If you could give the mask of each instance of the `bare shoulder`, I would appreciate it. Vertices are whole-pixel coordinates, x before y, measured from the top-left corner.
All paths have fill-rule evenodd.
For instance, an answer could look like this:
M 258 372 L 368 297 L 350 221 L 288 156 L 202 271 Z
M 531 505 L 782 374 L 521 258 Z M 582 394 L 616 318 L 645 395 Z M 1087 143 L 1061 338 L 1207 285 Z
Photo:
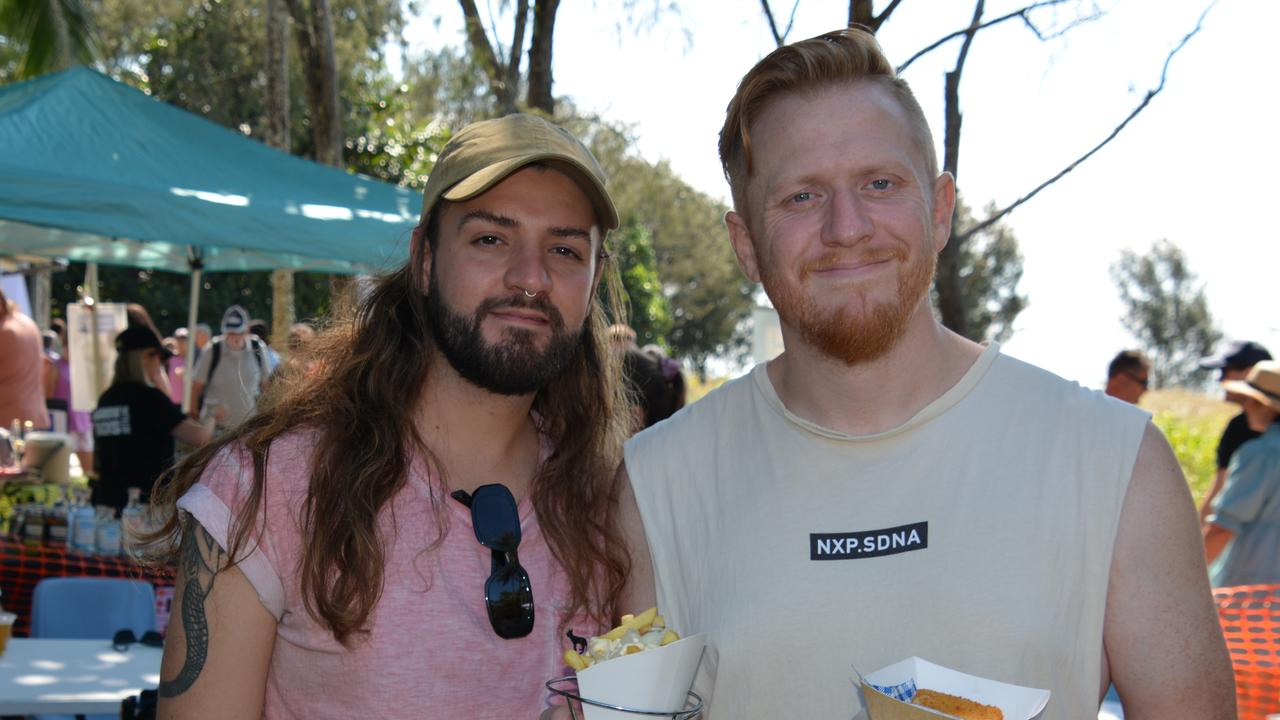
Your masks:
M 1125 707 L 1126 717 L 1134 720 L 1192 718 L 1225 720 L 1235 717 L 1233 676 L 1209 586 L 1197 516 L 1185 478 L 1165 437 L 1154 425 L 1147 424 L 1122 508 L 1110 573 L 1105 624 L 1102 690 L 1109 681 L 1115 683 Z
M 621 607 L 639 609 L 656 605 L 656 595 L 653 567 L 643 523 L 638 507 L 625 462 L 619 465 L 616 480 L 619 490 L 619 514 L 625 540 L 627 543 L 631 566 L 624 598 Z

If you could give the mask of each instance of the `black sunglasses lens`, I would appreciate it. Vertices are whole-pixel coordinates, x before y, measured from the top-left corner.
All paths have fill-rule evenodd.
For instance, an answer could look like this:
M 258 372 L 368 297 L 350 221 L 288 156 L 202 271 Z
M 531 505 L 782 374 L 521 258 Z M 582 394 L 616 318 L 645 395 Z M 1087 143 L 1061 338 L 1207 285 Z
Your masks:
M 478 541 L 483 545 L 491 549 L 506 552 L 514 551 L 519 545 L 521 540 L 520 522 L 516 504 L 509 490 L 504 485 L 484 485 L 478 488 L 472 497 L 471 511 L 474 530 Z
M 530 581 L 527 572 L 513 558 L 513 562 L 505 562 L 496 568 L 485 584 L 485 599 L 490 621 L 497 635 L 505 639 L 524 637 L 531 632 L 534 624 L 534 608 Z
M 112 645 L 113 649 L 119 652 L 125 651 L 128 646 L 138 641 L 135 635 L 130 629 L 124 629 L 116 632 L 112 639 Z
M 163 635 L 153 630 L 150 630 L 145 632 L 139 641 L 142 645 L 152 647 L 163 647 L 164 643 Z

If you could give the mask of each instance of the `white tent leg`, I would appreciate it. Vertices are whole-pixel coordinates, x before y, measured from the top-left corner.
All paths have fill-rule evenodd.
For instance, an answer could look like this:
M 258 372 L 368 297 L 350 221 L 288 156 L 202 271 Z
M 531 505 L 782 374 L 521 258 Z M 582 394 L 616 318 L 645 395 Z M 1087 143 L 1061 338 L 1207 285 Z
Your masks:
M 185 368 L 184 372 L 182 409 L 184 413 L 190 414 L 193 403 L 192 392 L 194 368 L 194 347 L 196 340 L 196 329 L 198 313 L 200 289 L 202 280 L 202 259 L 198 249 L 192 247 L 189 257 L 191 283 L 190 287 L 188 321 L 187 322 L 188 338 L 184 363 Z

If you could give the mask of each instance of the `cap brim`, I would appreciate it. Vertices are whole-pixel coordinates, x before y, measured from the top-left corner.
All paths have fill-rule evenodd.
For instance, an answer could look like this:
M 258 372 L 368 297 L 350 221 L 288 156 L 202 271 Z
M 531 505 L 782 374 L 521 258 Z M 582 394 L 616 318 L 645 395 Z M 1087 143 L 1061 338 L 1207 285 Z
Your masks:
M 568 174 L 587 196 L 596 212 L 598 221 L 603 225 L 602 230 L 615 230 L 619 225 L 617 213 L 607 192 L 595 179 L 592 173 L 575 160 L 559 154 L 532 154 L 502 161 L 482 169 L 465 178 L 447 189 L 440 195 L 441 199 L 457 202 L 469 200 L 485 192 L 499 182 L 523 167 L 534 164 L 546 164 Z

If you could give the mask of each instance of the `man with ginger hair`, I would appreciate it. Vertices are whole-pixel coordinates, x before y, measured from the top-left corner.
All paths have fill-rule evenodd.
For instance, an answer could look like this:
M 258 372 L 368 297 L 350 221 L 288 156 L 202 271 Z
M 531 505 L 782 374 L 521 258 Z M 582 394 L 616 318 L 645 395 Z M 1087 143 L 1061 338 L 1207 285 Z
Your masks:
M 933 317 L 929 293 L 938 254 L 949 239 L 955 196 L 954 179 L 938 170 L 932 137 L 920 107 L 870 34 L 850 28 L 777 49 L 746 74 L 729 106 L 719 148 L 735 206 L 725 219 L 739 266 L 748 278 L 762 283 L 779 314 L 785 351 L 628 442 L 620 475 L 629 482 L 622 499 L 634 566 L 626 607 L 658 604 L 671 626 L 686 634 L 706 632 L 709 645 L 695 686 L 710 697 L 708 717 L 714 720 L 791 717 L 850 718 L 861 713 L 852 667 L 866 673 L 914 655 L 971 674 L 1053 691 L 1042 720 L 1096 717 L 1102 693 L 1114 682 L 1130 718 L 1234 718 L 1232 674 L 1208 587 L 1190 494 L 1169 446 L 1144 411 L 1116 402 L 948 331 Z

